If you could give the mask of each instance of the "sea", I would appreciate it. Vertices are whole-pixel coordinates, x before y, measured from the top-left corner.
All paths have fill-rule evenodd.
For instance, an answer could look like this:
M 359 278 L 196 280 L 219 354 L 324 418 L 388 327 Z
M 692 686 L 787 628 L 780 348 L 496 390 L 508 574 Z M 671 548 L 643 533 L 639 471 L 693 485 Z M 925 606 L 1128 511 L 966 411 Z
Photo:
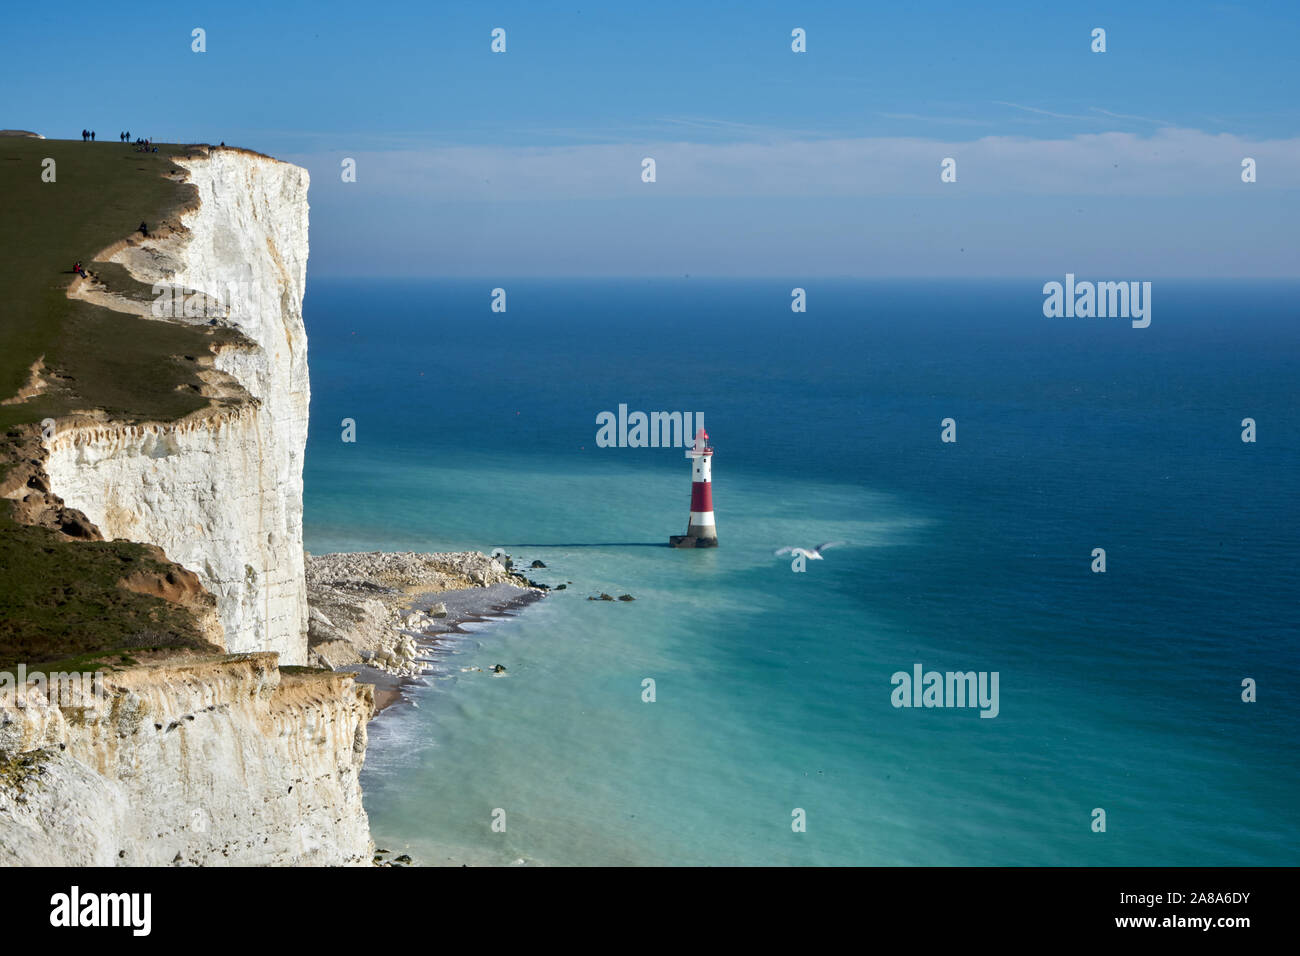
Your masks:
M 1294 865 L 1300 861 L 1300 587 L 1300 282 L 1153 280 L 1149 328 L 1122 318 L 1046 318 L 1042 277 L 981 281 L 722 279 L 310 280 L 305 302 L 313 393 L 305 473 L 306 550 L 505 550 L 534 579 L 559 589 L 515 615 L 470 625 L 419 687 L 373 722 L 362 784 L 376 846 L 427 865 L 896 865 L 1157 866 Z M 672 550 L 667 540 L 686 531 L 692 474 L 683 449 L 598 444 L 598 415 L 631 411 L 701 414 L 712 444 L 717 549 Z M 948 694 L 947 672 L 997 679 L 996 707 Z M 918 669 L 944 678 L 929 704 L 902 682 Z M 840 542 L 800 569 L 783 547 Z M 805 289 L 806 312 L 792 311 L 794 288 Z

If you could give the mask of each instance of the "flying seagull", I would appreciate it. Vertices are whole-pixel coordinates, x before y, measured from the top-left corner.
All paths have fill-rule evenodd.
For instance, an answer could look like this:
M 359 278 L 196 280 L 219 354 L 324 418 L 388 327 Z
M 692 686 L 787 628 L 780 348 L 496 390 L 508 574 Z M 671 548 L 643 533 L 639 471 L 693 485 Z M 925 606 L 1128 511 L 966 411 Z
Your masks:
M 800 555 L 810 560 L 822 560 L 823 556 L 821 552 L 832 547 L 843 545 L 846 542 L 825 542 L 818 545 L 812 549 L 790 546 L 784 547 L 774 552 L 775 555 L 792 554 Z

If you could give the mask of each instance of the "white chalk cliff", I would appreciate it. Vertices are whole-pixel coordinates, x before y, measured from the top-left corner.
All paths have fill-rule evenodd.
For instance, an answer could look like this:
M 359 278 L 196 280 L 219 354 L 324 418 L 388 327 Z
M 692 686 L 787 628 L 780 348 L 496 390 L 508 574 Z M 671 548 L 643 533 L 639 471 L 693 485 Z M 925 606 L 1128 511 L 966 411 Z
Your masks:
M 0 702 L 0 865 L 66 866 L 364 864 L 371 861 L 372 847 L 359 782 L 373 702 L 372 685 L 355 683 L 350 675 L 328 672 L 282 675 L 271 654 L 255 654 L 214 661 L 135 668 L 105 676 L 102 697 L 78 697 L 90 706 L 56 707 L 33 686 Z
M 230 377 L 250 398 L 222 414 L 198 414 L 178 422 L 127 426 L 108 422 L 61 427 L 47 444 L 51 490 L 97 525 L 106 539 L 121 538 L 159 545 L 172 560 L 193 571 L 216 599 L 229 652 L 275 651 L 283 664 L 307 663 L 307 610 L 302 539 L 302 470 L 308 418 L 309 386 L 302 304 L 308 248 L 308 173 L 299 167 L 241 151 L 213 150 L 211 156 L 178 161 L 198 190 L 199 206 L 182 217 L 185 229 L 140 244 L 124 246 L 110 256 L 143 282 L 203 292 L 222 302 L 220 323 L 235 327 L 251 341 L 250 347 L 225 347 L 216 355 L 213 386 L 230 394 Z M 111 308 L 147 312 L 144 308 L 110 296 L 84 296 Z M 208 322 L 208 314 L 187 321 Z
M 178 162 L 198 189 L 198 204 L 181 215 L 182 226 L 142 241 L 124 242 L 102 254 L 146 283 L 201 290 L 222 301 L 218 322 L 243 334 L 212 356 L 194 356 L 211 406 L 175 422 L 121 424 L 92 409 L 57 424 L 46 465 L 51 491 L 96 524 L 104 537 L 151 543 L 194 573 L 216 601 L 228 656 L 130 667 L 104 675 L 104 695 L 86 707 L 54 707 L 36 692 L 0 700 L 0 865 L 319 864 L 369 863 L 373 850 L 359 782 L 374 691 L 346 674 L 281 672 L 280 665 L 306 664 L 308 611 L 302 540 L 302 470 L 308 418 L 309 388 L 302 306 L 308 245 L 307 173 L 303 169 L 243 151 L 216 149 Z M 68 293 L 122 311 L 150 315 L 152 307 L 78 279 Z M 178 320 L 210 324 L 209 314 Z

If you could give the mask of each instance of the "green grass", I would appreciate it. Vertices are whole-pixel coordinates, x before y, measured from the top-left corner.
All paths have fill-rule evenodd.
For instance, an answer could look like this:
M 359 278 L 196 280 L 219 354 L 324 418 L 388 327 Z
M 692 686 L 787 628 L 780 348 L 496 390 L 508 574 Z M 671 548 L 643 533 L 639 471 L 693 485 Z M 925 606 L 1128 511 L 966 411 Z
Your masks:
M 117 422 L 171 421 L 204 407 L 195 358 L 207 354 L 214 342 L 238 339 L 236 333 L 129 316 L 65 297 L 78 258 L 117 292 L 140 299 L 148 290 L 114 264 L 94 265 L 96 252 L 130 235 L 143 220 L 153 229 L 195 200 L 193 187 L 164 178 L 180 170 L 170 160 L 189 148 L 160 144 L 158 153 L 135 153 L 129 145 L 0 137 L 0 193 L 5 213 L 0 245 L 0 399 L 12 396 L 27 382 L 32 364 L 41 356 L 57 384 L 29 402 L 0 406 L 0 476 L 17 454 L 15 427 L 82 409 L 102 408 Z M 0 500 L 0 666 L 57 662 L 66 670 L 124 663 L 134 651 L 185 647 L 211 651 L 188 611 L 178 605 L 117 586 L 132 571 L 166 570 L 139 545 L 123 542 L 73 542 L 50 530 L 15 523 L 8 502 Z M 43 159 L 55 160 L 56 182 L 42 182 Z
M 144 545 L 125 542 L 69 542 L 47 529 L 16 524 L 7 515 L 0 518 L 0 670 L 25 662 L 29 668 L 57 663 L 60 670 L 95 670 L 97 662 L 108 655 L 119 657 L 157 648 L 188 648 L 209 652 L 218 651 L 204 640 L 190 613 L 180 605 L 118 587 L 118 581 L 138 571 L 165 573 L 168 566 L 150 556 Z
M 194 366 L 174 356 L 206 354 L 213 341 L 232 338 L 232 333 L 129 316 L 65 297 L 76 259 L 104 278 L 113 289 L 140 299 L 148 290 L 117 266 L 92 264 L 94 255 L 111 244 L 132 234 L 142 220 L 155 228 L 195 199 L 193 187 L 163 177 L 180 170 L 170 158 L 187 153 L 187 147 L 160 145 L 158 154 L 135 153 L 128 145 L 0 137 L 0 196 L 4 196 L 5 228 L 0 241 L 0 380 L 0 397 L 13 396 L 28 379 L 31 365 L 43 354 L 47 368 L 59 375 L 60 386 L 23 405 L 0 405 L 0 430 L 81 408 L 100 408 L 125 421 L 172 420 L 203 407 Z M 56 182 L 40 180 L 45 157 L 55 160 Z

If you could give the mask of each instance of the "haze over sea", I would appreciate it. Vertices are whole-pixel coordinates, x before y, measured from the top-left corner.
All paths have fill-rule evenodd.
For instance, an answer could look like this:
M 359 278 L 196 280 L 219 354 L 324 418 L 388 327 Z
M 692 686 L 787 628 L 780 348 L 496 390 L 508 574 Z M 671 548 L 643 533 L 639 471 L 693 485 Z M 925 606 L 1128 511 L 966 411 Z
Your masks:
M 1300 282 L 1154 280 L 1151 327 L 1134 330 L 1126 319 L 1045 319 L 1041 286 L 1061 274 L 1014 281 L 586 280 L 310 281 L 306 305 L 313 393 L 305 478 L 308 551 L 505 549 L 540 582 L 570 585 L 507 621 L 479 625 L 421 690 L 374 722 L 363 782 L 376 844 L 424 863 L 1227 865 L 1294 864 L 1300 855 L 1297 612 Z M 633 410 L 702 412 L 713 443 L 718 550 L 672 551 L 663 545 L 686 528 L 691 473 L 680 449 L 597 448 L 596 415 L 623 403 Z M 1000 713 L 982 720 L 977 709 L 892 707 L 892 673 L 924 669 L 1000 672 Z M 776 547 L 849 541 L 797 574 Z M 790 289 L 808 288 L 808 314 L 790 312 Z M 507 289 L 508 313 L 490 312 L 490 289 Z M 587 602 L 599 592 L 634 594 L 635 603 Z M 940 442 L 940 421 L 957 420 L 957 443 Z M 341 442 L 341 419 L 356 419 L 356 444 Z M 1258 681 L 1258 703 L 1242 702 L 1242 679 Z M 1242 443 L 1242 419 L 1257 421 L 1258 442 Z M 460 669 L 506 664 L 504 679 Z M 1106 833 L 1091 832 L 1093 808 L 1107 811 Z M 791 832 L 793 809 L 806 810 L 807 833 Z M 1089 570 L 1097 547 L 1106 549 L 1107 573 Z M 491 831 L 494 809 L 506 810 L 506 833 Z M 641 701 L 645 677 L 656 680 L 656 702 Z

